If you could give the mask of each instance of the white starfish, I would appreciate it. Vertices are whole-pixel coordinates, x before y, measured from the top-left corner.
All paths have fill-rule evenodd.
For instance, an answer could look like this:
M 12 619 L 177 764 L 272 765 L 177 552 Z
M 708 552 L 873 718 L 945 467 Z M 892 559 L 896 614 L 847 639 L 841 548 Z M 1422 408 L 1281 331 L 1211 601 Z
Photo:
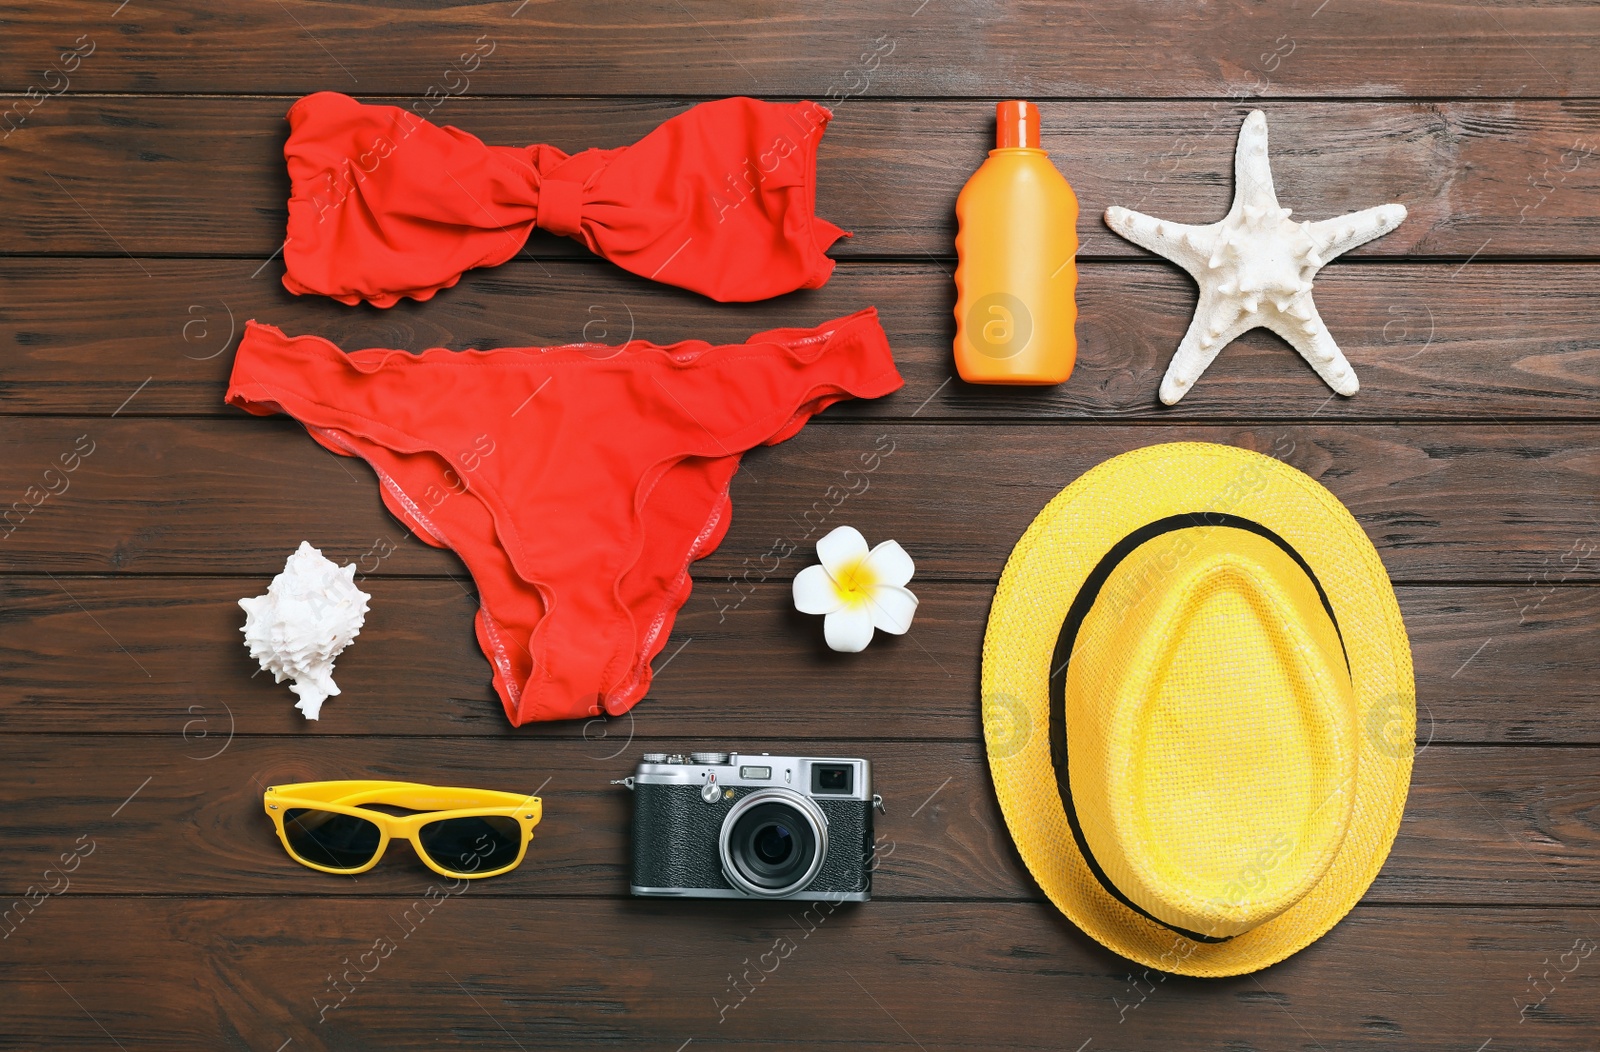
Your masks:
M 1394 230 L 1407 216 L 1405 207 L 1394 202 L 1318 222 L 1292 222 L 1290 209 L 1278 206 L 1268 158 L 1266 117 L 1258 109 L 1247 116 L 1240 131 L 1235 160 L 1236 189 L 1232 208 L 1222 221 L 1203 227 L 1164 221 L 1116 205 L 1107 209 L 1104 220 L 1116 233 L 1184 267 L 1198 283 L 1201 292 L 1194 317 L 1159 387 L 1163 404 L 1177 403 L 1225 346 L 1251 328 L 1266 327 L 1290 342 L 1337 394 L 1351 396 L 1360 388 L 1353 369 L 1323 324 L 1311 296 L 1314 277 L 1326 263 L 1346 251 Z

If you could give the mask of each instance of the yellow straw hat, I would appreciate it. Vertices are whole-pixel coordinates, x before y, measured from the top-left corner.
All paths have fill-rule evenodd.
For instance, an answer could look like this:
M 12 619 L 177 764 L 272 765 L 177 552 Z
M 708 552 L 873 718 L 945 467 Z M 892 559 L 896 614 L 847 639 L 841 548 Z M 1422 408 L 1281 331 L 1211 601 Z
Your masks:
M 1090 936 L 1122 956 L 1163 971 L 1202 977 L 1241 974 L 1271 965 L 1317 940 L 1351 909 L 1375 878 L 1396 836 L 1409 783 L 1415 730 L 1415 696 L 1409 644 L 1390 582 L 1375 549 L 1349 512 L 1317 481 L 1270 457 L 1218 444 L 1176 443 L 1143 448 L 1101 463 L 1053 498 L 1018 542 L 1001 577 L 986 630 L 982 680 L 985 737 L 996 792 L 1019 852 L 1049 899 Z

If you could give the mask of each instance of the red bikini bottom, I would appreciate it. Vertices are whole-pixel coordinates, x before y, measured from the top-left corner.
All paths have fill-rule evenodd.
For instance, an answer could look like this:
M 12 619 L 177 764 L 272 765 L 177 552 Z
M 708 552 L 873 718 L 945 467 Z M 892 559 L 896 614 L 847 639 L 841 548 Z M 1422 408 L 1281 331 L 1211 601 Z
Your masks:
M 512 724 L 623 713 L 646 694 L 653 660 L 665 645 L 674 617 L 691 592 L 690 564 L 714 550 L 729 526 L 729 487 L 743 451 L 789 438 L 815 413 L 845 397 L 878 397 L 902 386 L 884 333 L 871 308 L 812 329 L 775 329 L 730 346 L 691 340 L 663 347 L 647 343 L 411 353 L 379 348 L 346 353 L 319 336 L 288 337 L 275 327 L 249 322 L 236 357 L 226 401 L 256 415 L 287 412 L 335 454 L 362 457 L 376 470 L 386 506 L 424 542 L 456 551 L 478 586 L 477 640 L 493 668 L 493 682 Z

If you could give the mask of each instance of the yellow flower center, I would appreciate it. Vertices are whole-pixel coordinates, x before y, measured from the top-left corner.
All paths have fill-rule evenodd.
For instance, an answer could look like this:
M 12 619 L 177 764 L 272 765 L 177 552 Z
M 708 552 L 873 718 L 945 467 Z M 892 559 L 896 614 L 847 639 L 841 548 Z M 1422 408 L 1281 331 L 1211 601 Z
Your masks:
M 878 584 L 877 577 L 862 559 L 846 564 L 837 574 L 831 575 L 839 598 L 846 604 L 853 607 L 863 605 L 870 601 L 871 592 Z

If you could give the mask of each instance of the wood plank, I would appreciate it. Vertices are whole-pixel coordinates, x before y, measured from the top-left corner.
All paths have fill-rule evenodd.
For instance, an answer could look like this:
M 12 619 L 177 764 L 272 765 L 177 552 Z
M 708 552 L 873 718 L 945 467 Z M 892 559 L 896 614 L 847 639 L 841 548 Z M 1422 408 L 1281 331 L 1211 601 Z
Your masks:
M 420 876 L 406 899 L 205 900 L 68 898 L 49 902 L 4 945 L 11 966 L 0 977 L 14 1047 L 108 1047 L 106 1035 L 126 1047 L 172 1050 L 340 1049 L 345 1052 L 436 1048 L 443 1039 L 485 1049 L 689 1048 L 1062 1049 L 1094 1048 L 1391 1049 L 1450 1052 L 1502 1045 L 1530 1052 L 1589 1052 L 1600 1017 L 1595 921 L 1588 910 L 1358 908 L 1318 942 L 1264 973 L 1197 981 L 1143 971 L 1096 945 L 1042 902 L 952 905 L 880 902 L 807 914 L 786 903 L 622 902 L 495 898 L 475 887 L 453 897 L 436 885 L 431 907 Z M 349 967 L 350 984 L 331 989 L 328 977 Z
M 611 781 L 631 774 L 641 751 L 693 749 L 703 744 L 649 737 L 656 728 L 641 716 L 639 736 L 620 750 L 606 741 L 542 741 L 535 748 L 513 741 L 342 738 L 313 743 L 290 737 L 236 737 L 229 743 L 197 740 L 178 731 L 151 737 L 91 734 L 10 736 L 15 755 L 0 778 L 13 805 L 0 820 L 8 850 L 0 858 L 0 894 L 19 897 L 80 831 L 105 847 L 104 864 L 85 864 L 69 876 L 74 890 L 87 894 L 229 894 L 405 895 L 427 872 L 398 847 L 385 864 L 356 878 L 313 874 L 286 857 L 261 809 L 260 795 L 269 784 L 330 778 L 396 778 L 541 793 L 546 813 L 526 864 L 483 889 L 499 895 L 626 895 L 632 797 Z M 1436 744 L 1420 751 L 1397 845 L 1367 897 L 1370 902 L 1452 904 L 1595 905 L 1600 899 L 1600 796 L 1591 749 L 1447 746 Z M 806 744 L 810 755 L 866 757 L 874 763 L 874 787 L 888 807 L 875 823 L 883 857 L 873 884 L 876 898 L 1019 899 L 1039 894 L 1015 853 L 993 795 L 982 745 L 978 742 L 822 740 Z M 797 744 L 759 729 L 754 737 L 712 736 L 709 745 L 745 752 L 790 753 Z M 91 780 L 61 778 L 68 769 L 94 773 Z M 107 816 L 134 793 L 114 819 Z
M 58 52 L 84 35 L 96 46 L 69 78 L 72 91 L 305 92 L 331 87 L 423 95 L 453 92 L 649 95 L 661 92 L 942 96 L 1212 96 L 1234 94 L 1567 96 L 1600 94 L 1600 79 L 1590 58 L 1600 43 L 1600 28 L 1581 2 L 1489 8 L 1463 0 L 1425 6 L 1383 4 L 1372 0 L 1265 8 L 1236 1 L 1198 8 L 1101 2 L 1092 10 L 1008 0 L 978 9 L 940 4 L 835 3 L 825 9 L 792 2 L 741 9 L 699 2 L 480 4 L 433 9 L 392 2 L 353 7 L 237 0 L 223 13 L 201 2 L 120 8 L 75 0 L 8 13 L 4 89 L 54 91 L 63 80 L 43 74 Z M 495 48 L 476 63 L 469 57 L 490 42 Z
M 663 652 L 651 695 L 632 714 L 612 720 L 510 728 L 488 683 L 489 669 L 472 636 L 475 595 L 455 582 L 377 577 L 361 582 L 374 598 L 362 636 L 337 662 L 337 679 L 345 693 L 327 703 L 320 722 L 304 721 L 286 688 L 256 672 L 241 643 L 238 597 L 263 591 L 266 578 L 0 578 L 0 603 L 7 625 L 0 637 L 0 733 L 140 732 L 184 738 L 197 756 L 212 752 L 232 734 L 483 736 L 581 738 L 596 757 L 617 753 L 639 735 L 708 739 L 761 735 L 791 740 L 840 737 L 978 739 L 981 644 L 993 585 L 929 580 L 916 586 L 922 604 L 909 637 L 878 639 L 865 661 L 836 655 L 821 646 L 820 622 L 793 613 L 788 584 L 798 560 L 766 579 L 701 579 Z M 1592 687 L 1600 676 L 1600 588 L 1543 586 L 1402 587 L 1397 590 L 1413 649 L 1419 700 L 1418 743 L 1600 743 L 1600 710 Z
M 294 332 L 320 333 L 351 349 L 380 343 L 412 350 L 644 339 L 667 344 L 690 336 L 725 344 L 770 327 L 808 325 L 877 303 L 909 391 L 906 398 L 847 403 L 832 412 L 853 417 L 917 416 L 920 420 L 1066 417 L 1192 419 L 1443 420 L 1586 419 L 1600 418 L 1600 350 L 1583 337 L 1600 303 L 1600 266 L 1476 263 L 1467 267 L 1385 263 L 1333 268 L 1318 283 L 1318 303 L 1362 381 L 1357 397 L 1328 399 L 1327 388 L 1285 343 L 1261 329 L 1230 346 L 1176 407 L 1159 407 L 1154 394 L 1188 323 L 1196 292 L 1189 278 L 1166 264 L 1085 263 L 1079 290 L 1078 365 L 1069 383 L 1050 388 L 994 388 L 952 380 L 953 286 L 942 264 L 844 263 L 824 289 L 736 308 L 711 308 L 694 294 L 633 278 L 601 261 L 521 261 L 469 275 L 460 287 L 431 301 L 374 314 L 315 297 L 292 297 L 271 276 L 242 261 L 143 259 L 136 265 L 128 259 L 0 261 L 0 412 L 109 414 L 140 389 L 119 415 L 235 415 L 221 401 L 242 322 L 254 316 Z
M 1324 482 L 1364 525 L 1395 579 L 1408 582 L 1463 580 L 1525 584 L 1600 580 L 1595 517 L 1600 484 L 1600 428 L 1439 425 L 1108 426 L 967 426 L 911 423 L 808 427 L 788 442 L 749 453 L 734 484 L 734 525 L 721 547 L 697 571 L 703 580 L 738 572 L 773 548 L 809 546 L 831 526 L 851 521 L 872 537 L 895 536 L 914 555 L 924 576 L 994 579 L 1028 522 L 1067 483 L 1111 455 L 1161 441 L 1194 440 L 1239 445 L 1273 454 Z M 347 558 L 392 545 L 378 573 L 458 573 L 455 557 L 412 540 L 381 507 L 375 482 L 361 463 L 322 450 L 288 417 L 248 418 L 226 420 L 0 418 L 0 446 L 15 451 L 0 467 L 0 494 L 13 494 L 9 532 L 0 546 L 0 572 L 276 573 L 291 548 L 304 537 Z M 904 390 L 890 397 L 906 404 L 927 394 Z
M 1320 219 L 1389 201 L 1404 202 L 1411 216 L 1397 231 L 1351 253 L 1351 258 L 1391 258 L 1405 255 L 1583 257 L 1600 256 L 1600 112 L 1593 103 L 1528 100 L 1495 102 L 1274 102 L 1270 106 L 1274 177 L 1282 202 L 1304 218 Z M 53 101 L 0 149 L 0 177 L 10 220 L 0 231 L 0 252 L 58 255 L 222 254 L 249 257 L 248 274 L 283 243 L 288 184 L 282 157 L 288 99 L 65 96 Z M 817 211 L 855 233 L 833 251 L 838 257 L 953 256 L 955 195 L 991 145 L 993 103 L 862 100 L 841 108 L 820 148 Z M 1221 219 L 1231 200 L 1235 140 L 1248 103 L 1045 102 L 1045 145 L 1075 188 L 1082 210 L 1078 227 L 1084 256 L 1149 257 L 1105 228 L 1100 216 L 1117 203 L 1188 223 Z M 570 150 L 632 142 L 688 104 L 680 100 L 459 99 L 435 115 L 495 144 L 523 144 L 536 138 Z M 585 254 L 576 243 L 539 232 L 525 250 L 537 257 Z M 273 260 L 263 272 L 275 281 L 283 264 Z

